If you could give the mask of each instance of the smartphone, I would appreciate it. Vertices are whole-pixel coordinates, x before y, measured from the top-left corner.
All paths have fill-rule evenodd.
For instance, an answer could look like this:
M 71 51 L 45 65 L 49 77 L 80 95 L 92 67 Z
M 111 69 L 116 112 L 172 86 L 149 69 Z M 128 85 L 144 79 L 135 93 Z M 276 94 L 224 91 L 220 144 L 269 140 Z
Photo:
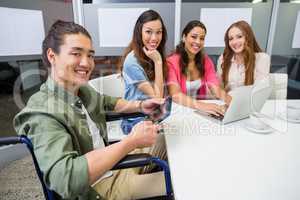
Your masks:
M 154 111 L 151 116 L 153 117 L 150 117 L 149 115 L 149 120 L 153 121 L 153 123 L 157 124 L 161 122 L 169 116 L 171 112 L 172 104 L 172 99 L 169 95 L 165 100 L 164 104 L 158 106 Z

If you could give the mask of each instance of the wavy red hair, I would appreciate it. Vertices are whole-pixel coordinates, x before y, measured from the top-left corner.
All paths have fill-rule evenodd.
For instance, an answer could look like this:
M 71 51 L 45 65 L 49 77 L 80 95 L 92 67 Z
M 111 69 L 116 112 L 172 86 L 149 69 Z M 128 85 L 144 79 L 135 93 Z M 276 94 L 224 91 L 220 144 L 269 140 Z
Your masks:
M 242 33 L 245 37 L 245 42 L 244 49 L 242 53 L 245 67 L 245 79 L 244 84 L 247 85 L 251 85 L 254 83 L 254 79 L 255 57 L 255 53 L 259 52 L 263 52 L 262 51 L 257 42 L 254 35 L 253 31 L 250 26 L 247 22 L 242 20 L 243 21 L 238 21 L 232 24 L 227 30 L 224 37 L 225 44 L 225 48 L 223 54 L 223 62 L 221 66 L 222 68 L 222 77 L 224 84 L 225 89 L 228 83 L 228 76 L 231 64 L 231 60 L 234 54 L 233 50 L 230 48 L 229 43 L 229 38 L 228 34 L 230 30 L 234 27 L 240 29 Z

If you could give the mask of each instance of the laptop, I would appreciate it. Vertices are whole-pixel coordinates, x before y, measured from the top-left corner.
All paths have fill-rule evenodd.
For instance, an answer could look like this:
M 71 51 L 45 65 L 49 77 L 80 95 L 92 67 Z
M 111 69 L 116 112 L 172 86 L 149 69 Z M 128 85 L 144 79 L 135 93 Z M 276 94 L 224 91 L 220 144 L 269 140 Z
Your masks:
M 271 94 L 272 88 L 269 83 L 269 78 L 261 81 L 254 85 L 248 86 L 242 86 L 235 89 L 229 93 L 232 97 L 231 102 L 224 115 L 225 116 L 217 116 L 198 110 L 194 112 L 204 117 L 215 122 L 218 122 L 222 124 L 226 124 L 232 122 L 247 118 L 253 112 L 260 112 L 264 104 Z M 221 101 L 216 101 L 215 103 L 220 105 L 225 104 Z

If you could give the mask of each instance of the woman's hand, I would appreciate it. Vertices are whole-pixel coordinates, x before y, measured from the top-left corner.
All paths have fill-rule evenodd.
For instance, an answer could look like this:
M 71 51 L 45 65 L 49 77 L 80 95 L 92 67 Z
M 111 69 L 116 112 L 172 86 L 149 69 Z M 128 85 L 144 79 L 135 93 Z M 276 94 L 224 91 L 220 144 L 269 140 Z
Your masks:
M 219 86 L 217 85 L 211 85 L 210 88 L 209 88 L 213 95 L 218 99 L 220 99 L 224 101 L 227 106 L 229 106 L 232 99 L 232 97 L 224 90 Z
M 225 101 L 227 107 L 228 106 L 229 106 L 231 102 L 232 98 L 231 96 L 227 94 L 224 101 Z
M 160 64 L 162 63 L 162 59 L 160 54 L 158 50 L 155 49 L 151 50 L 147 50 L 146 47 L 143 47 L 143 50 L 146 56 L 150 58 L 154 63 L 160 63 Z
M 224 115 L 224 114 L 226 110 L 225 106 L 218 105 L 213 103 L 206 103 L 198 101 L 197 102 L 196 108 L 203 111 L 217 116 Z
M 142 112 L 146 114 L 150 114 L 162 105 L 164 104 L 165 100 L 164 98 L 149 98 L 151 99 L 142 100 L 140 104 L 141 112 Z

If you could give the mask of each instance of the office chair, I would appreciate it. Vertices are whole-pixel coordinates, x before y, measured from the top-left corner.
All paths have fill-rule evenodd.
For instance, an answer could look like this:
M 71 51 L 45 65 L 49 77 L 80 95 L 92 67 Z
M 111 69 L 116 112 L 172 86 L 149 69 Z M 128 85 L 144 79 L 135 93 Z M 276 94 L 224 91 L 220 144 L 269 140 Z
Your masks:
M 18 72 L 11 66 L 8 63 L 4 62 L 0 62 L 0 93 L 12 93 L 13 89 L 14 83 L 18 76 Z
M 294 71 L 297 70 L 296 67 L 298 60 L 298 58 L 294 57 L 290 57 L 292 58 L 289 58 L 287 65 L 287 74 L 290 76 L 288 77 L 294 79 L 295 73 Z
M 300 97 L 300 60 L 296 58 L 290 58 L 290 60 L 288 64 L 288 91 L 287 93 L 288 99 L 299 99 Z
M 104 76 L 93 79 L 89 81 L 89 85 L 92 87 L 99 93 L 114 97 L 122 97 L 124 96 L 125 86 L 123 78 L 122 78 L 120 73 L 116 73 L 118 74 L 107 75 L 109 76 Z M 110 140 L 116 140 L 116 141 L 120 140 L 125 137 L 121 128 L 121 118 L 119 119 L 111 120 L 107 121 L 107 131 L 109 139 Z
M 288 78 L 287 74 L 283 73 L 270 73 L 270 82 L 272 87 L 272 91 L 270 96 L 269 99 L 286 99 L 287 97 L 287 88 Z

